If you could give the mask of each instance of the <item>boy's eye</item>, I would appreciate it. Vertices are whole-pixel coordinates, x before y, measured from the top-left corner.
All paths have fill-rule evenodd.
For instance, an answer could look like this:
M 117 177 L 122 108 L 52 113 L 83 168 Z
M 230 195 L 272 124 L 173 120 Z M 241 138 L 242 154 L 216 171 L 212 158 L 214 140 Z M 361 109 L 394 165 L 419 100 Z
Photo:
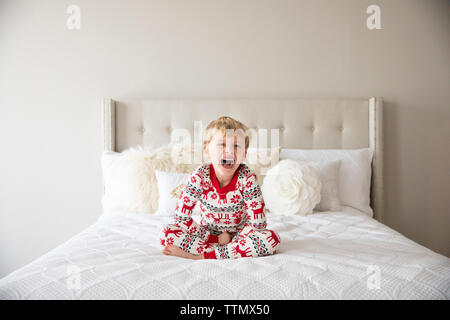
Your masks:
M 217 146 L 224 147 L 225 145 L 225 143 L 218 143 Z M 237 144 L 236 145 L 235 143 L 234 148 L 240 148 L 241 146 Z

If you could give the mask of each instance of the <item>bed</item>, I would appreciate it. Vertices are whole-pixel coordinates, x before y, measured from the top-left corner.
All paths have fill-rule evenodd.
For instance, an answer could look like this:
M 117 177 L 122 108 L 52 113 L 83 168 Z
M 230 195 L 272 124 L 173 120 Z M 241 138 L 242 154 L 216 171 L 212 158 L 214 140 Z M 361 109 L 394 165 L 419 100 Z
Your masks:
M 46 254 L 0 280 L 0 299 L 278 299 L 450 299 L 450 259 L 421 246 L 383 224 L 382 98 L 356 99 L 165 99 L 118 101 L 107 99 L 103 100 L 104 150 L 122 151 L 131 146 L 142 144 L 156 147 L 169 141 L 173 129 L 182 128 L 194 134 L 193 120 L 200 120 L 204 124 L 222 114 L 234 116 L 254 128 L 279 128 L 281 146 L 287 148 L 322 149 L 352 149 L 370 147 L 373 151 L 370 203 L 374 217 L 350 206 L 342 206 L 339 211 L 318 212 L 311 215 L 284 216 L 275 214 L 268 215 L 268 226 L 278 232 L 283 240 L 277 253 L 272 256 L 231 260 L 187 260 L 163 255 L 157 236 L 162 225 L 169 222 L 169 216 L 158 213 L 148 215 L 117 210 L 102 213 L 97 222 Z

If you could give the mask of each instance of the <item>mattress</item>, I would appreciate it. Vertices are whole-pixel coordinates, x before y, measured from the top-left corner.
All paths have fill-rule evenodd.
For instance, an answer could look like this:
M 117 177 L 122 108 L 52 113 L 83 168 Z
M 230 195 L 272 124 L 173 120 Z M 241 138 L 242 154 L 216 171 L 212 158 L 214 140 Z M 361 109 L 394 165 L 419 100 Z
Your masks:
M 110 212 L 102 214 L 98 221 L 58 247 L 0 280 L 0 299 L 251 299 L 450 299 L 450 259 L 425 248 L 386 226 L 350 207 L 344 207 L 338 212 L 323 212 L 305 216 L 282 216 L 268 213 L 268 226 L 280 234 L 282 242 L 276 254 L 272 256 L 231 260 L 187 260 L 162 254 L 158 236 L 162 224 L 169 222 L 171 218 L 159 214 L 147 215 L 119 212 Z

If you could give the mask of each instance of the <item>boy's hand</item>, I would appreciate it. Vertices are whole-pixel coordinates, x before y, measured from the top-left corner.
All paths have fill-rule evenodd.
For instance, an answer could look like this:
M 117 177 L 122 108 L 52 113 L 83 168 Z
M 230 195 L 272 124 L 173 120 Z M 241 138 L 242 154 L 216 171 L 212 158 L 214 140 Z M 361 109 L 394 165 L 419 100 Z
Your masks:
M 224 232 L 218 236 L 218 244 L 222 246 L 227 244 L 231 242 L 232 238 L 232 235 L 226 231 Z

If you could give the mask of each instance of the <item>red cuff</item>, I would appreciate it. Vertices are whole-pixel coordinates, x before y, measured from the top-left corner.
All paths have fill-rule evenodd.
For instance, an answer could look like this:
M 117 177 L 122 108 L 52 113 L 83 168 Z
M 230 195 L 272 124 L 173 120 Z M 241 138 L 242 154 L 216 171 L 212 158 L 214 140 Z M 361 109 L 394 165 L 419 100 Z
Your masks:
M 208 252 L 204 253 L 204 259 L 217 259 L 215 252 L 216 251 L 210 251 L 212 252 Z
M 207 240 L 207 243 L 218 243 L 218 236 L 216 236 L 212 234 L 210 234 Z

